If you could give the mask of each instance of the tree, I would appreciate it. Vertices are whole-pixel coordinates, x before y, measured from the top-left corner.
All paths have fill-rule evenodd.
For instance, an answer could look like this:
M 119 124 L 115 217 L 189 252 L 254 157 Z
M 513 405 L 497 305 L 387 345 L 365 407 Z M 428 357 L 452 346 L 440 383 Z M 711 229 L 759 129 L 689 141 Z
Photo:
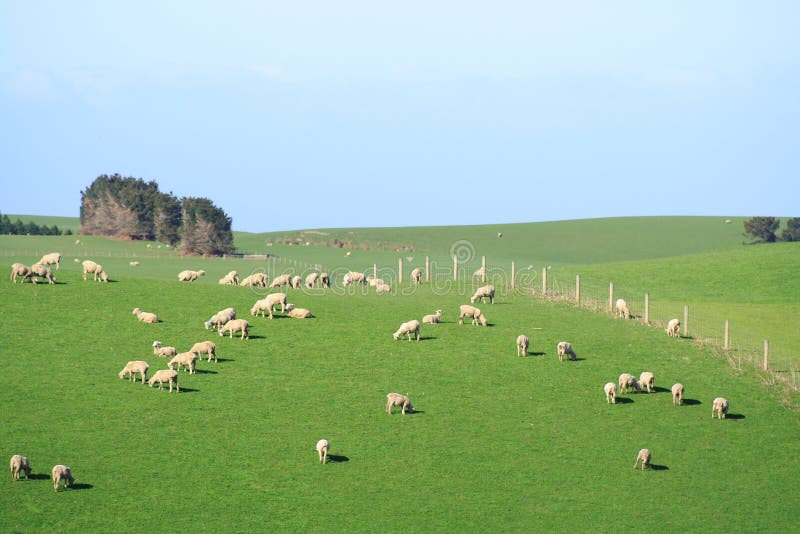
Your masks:
M 231 220 L 222 209 L 218 208 L 209 200 L 205 198 L 182 198 L 182 209 L 182 251 L 186 254 L 215 255 L 229 254 L 234 251 L 231 227 Z
M 754 242 L 765 242 L 769 243 L 777 241 L 777 237 L 775 233 L 779 226 L 780 221 L 774 217 L 754 217 L 744 222 L 745 233 L 754 239 Z
M 782 241 L 800 241 L 800 218 L 795 217 L 787 220 L 786 226 L 783 230 L 781 235 Z

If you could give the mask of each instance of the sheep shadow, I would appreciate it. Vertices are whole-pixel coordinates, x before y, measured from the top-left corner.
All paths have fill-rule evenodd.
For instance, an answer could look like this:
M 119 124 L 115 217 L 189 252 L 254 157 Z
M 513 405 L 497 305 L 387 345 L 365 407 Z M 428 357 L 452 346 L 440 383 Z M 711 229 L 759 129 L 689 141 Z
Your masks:
M 347 462 L 349 461 L 349 457 L 342 455 L 333 455 L 329 454 L 328 453 L 327 458 L 328 463 L 342 463 Z
M 547 354 L 544 352 L 537 352 L 529 351 L 522 355 L 526 357 L 531 356 L 544 356 Z
M 69 488 L 69 489 L 74 490 L 79 490 L 77 491 L 83 490 L 92 489 L 94 485 L 83 483 L 73 483 Z
M 653 389 L 653 393 L 671 393 L 671 389 L 669 389 L 657 386 L 654 386 Z
M 204 369 L 195 368 L 195 374 L 218 374 L 218 372 L 216 371 Z
M 198 389 L 188 388 L 182 387 L 181 385 L 180 391 L 175 393 L 181 393 L 179 394 L 188 393 L 195 393 L 199 391 Z
M 616 399 L 616 404 L 631 404 L 634 402 L 632 398 L 627 397 L 617 396 Z
M 663 465 L 651 464 L 653 463 L 649 464 L 649 469 L 650 469 L 654 471 L 664 471 L 669 470 L 669 466 Z
M 690 399 L 684 398 L 682 402 L 684 404 L 682 405 L 691 406 L 695 406 L 700 405 L 703 403 L 699 400 L 695 399 Z
M 29 477 L 28 478 L 32 480 L 48 480 L 52 477 L 50 476 L 52 475 L 40 473 L 42 474 L 33 474 Z
M 212 363 L 217 364 L 215 363 L 229 362 L 236 361 L 235 359 L 229 358 L 217 358 L 217 361 L 215 362 L 209 362 L 205 361 L 205 363 Z
M 742 420 L 746 417 L 742 414 L 728 413 L 725 418 L 727 419 L 736 420 Z

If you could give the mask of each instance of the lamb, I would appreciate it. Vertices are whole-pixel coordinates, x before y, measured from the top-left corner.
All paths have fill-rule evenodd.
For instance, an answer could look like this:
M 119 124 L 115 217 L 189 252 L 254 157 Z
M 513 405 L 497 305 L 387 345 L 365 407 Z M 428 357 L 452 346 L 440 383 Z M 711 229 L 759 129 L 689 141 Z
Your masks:
M 665 332 L 671 337 L 680 337 L 680 321 L 676 318 L 672 318 L 668 323 Z
M 241 281 L 240 285 L 243 286 L 266 287 L 268 284 L 268 277 L 263 273 L 254 273 L 248 276 Z
M 178 281 L 185 281 L 189 282 L 196 281 L 200 277 L 205 276 L 205 271 L 201 270 L 196 271 L 190 270 L 183 270 L 178 275 Z
M 297 308 L 292 305 L 287 305 L 287 312 L 288 317 L 296 318 L 300 319 L 309 318 L 314 318 L 313 314 L 308 310 L 304 308 Z
M 350 271 L 344 275 L 343 282 L 344 286 L 348 286 L 355 283 L 366 284 L 368 283 L 366 277 L 363 273 L 355 272 Z
M 60 483 L 63 479 L 65 488 L 69 487 L 74 484 L 74 479 L 72 475 L 71 469 L 67 466 L 59 464 L 54 466 L 52 470 L 52 477 L 55 491 L 58 492 Z
M 295 276 L 290 279 L 290 287 L 296 289 L 300 288 L 302 283 L 302 277 L 298 275 Z
M 472 324 L 477 325 L 479 320 L 483 326 L 487 326 L 487 321 L 485 317 L 482 313 L 480 309 L 469 305 L 460 305 L 459 324 L 464 324 L 464 317 L 472 318 Z
M 212 341 L 202 341 L 194 344 L 189 352 L 196 354 L 200 358 L 204 354 L 208 355 L 207 361 L 210 362 L 213 355 L 214 358 L 214 362 L 217 363 L 216 346 Z
M 495 287 L 492 285 L 487 285 L 477 289 L 476 291 L 470 299 L 470 303 L 474 303 L 479 299 L 481 300 L 481 304 L 485 302 L 485 298 L 489 298 L 492 305 L 494 301 Z
M 183 352 L 179 353 L 168 362 L 168 368 L 172 371 L 176 365 L 179 372 L 182 365 L 188 368 L 190 374 L 195 374 L 196 363 L 199 358 L 199 356 L 193 352 Z
M 319 273 L 315 272 L 311 272 L 313 273 L 308 274 L 305 279 L 305 284 L 306 288 L 313 288 L 316 283 L 318 282 L 319 278 Z
M 623 317 L 626 319 L 631 319 L 631 314 L 625 300 L 620 298 L 616 301 L 615 305 L 616 309 L 616 317 Z
M 639 380 L 640 385 L 646 388 L 648 393 L 652 393 L 654 389 L 654 377 L 653 373 L 649 372 L 641 372 Z
M 46 254 L 36 263 L 44 265 L 56 265 L 56 270 L 60 269 L 61 254 L 57 252 Z
M 624 373 L 619 376 L 618 382 L 619 390 L 619 394 L 623 394 L 627 392 L 628 388 L 634 388 L 638 394 L 641 392 L 641 387 L 639 383 L 634 376 L 627 373 Z
M 229 307 L 221 310 L 212 316 L 209 320 L 204 323 L 205 328 L 207 329 L 211 328 L 218 329 L 225 324 L 230 321 L 236 318 L 236 312 L 235 308 Z
M 414 284 L 419 284 L 421 283 L 421 279 L 422 271 L 420 268 L 416 268 L 412 270 L 411 275 L 411 279 Z
M 241 319 L 235 319 L 228 322 L 219 329 L 219 335 L 224 337 L 224 334 L 229 333 L 231 339 L 234 333 L 241 332 L 241 339 L 249 339 L 248 331 L 249 325 L 248 321 Z
M 528 336 L 524 335 L 519 335 L 516 339 L 517 356 L 527 356 L 530 343 Z
M 718 419 L 722 419 L 726 418 L 729 408 L 729 401 L 722 397 L 718 397 L 713 400 L 712 407 L 712 420 L 716 413 Z
M 51 284 L 55 284 L 56 280 L 52 273 L 50 268 L 44 265 L 37 263 L 38 264 L 33 264 L 30 268 L 33 277 L 32 280 L 35 285 L 37 282 L 37 277 L 41 277 L 46 279 Z
M 146 361 L 129 361 L 119 374 L 119 378 L 124 379 L 126 375 L 129 375 L 130 381 L 134 381 L 137 373 L 141 375 L 142 384 L 144 385 L 146 378 L 146 374 L 149 367 Z
M 562 341 L 557 344 L 557 352 L 560 362 L 563 362 L 564 356 L 567 355 L 570 360 L 574 361 L 578 358 L 576 354 L 570 343 L 565 341 Z
M 137 316 L 138 320 L 142 322 L 149 323 L 158 323 L 159 319 L 156 314 L 149 312 L 143 312 L 140 308 L 136 307 L 132 313 Z
M 402 323 L 397 331 L 392 335 L 395 341 L 399 339 L 404 335 L 407 335 L 409 341 L 411 341 L 411 333 L 415 334 L 416 340 L 419 341 L 420 337 L 420 322 L 416 320 L 412 320 L 407 322 Z
M 401 412 L 403 416 L 407 409 L 409 413 L 414 413 L 414 407 L 410 401 L 408 396 L 395 393 L 388 393 L 387 396 L 386 412 L 391 415 L 393 406 L 401 406 Z
M 178 384 L 178 372 L 171 369 L 163 369 L 155 372 L 148 382 L 150 388 L 152 388 L 155 383 L 159 382 L 159 390 L 163 390 L 163 382 L 169 382 L 169 391 L 172 392 L 174 383 L 177 392 L 181 391 Z
M 12 267 L 10 279 L 15 284 L 17 277 L 22 277 L 22 284 L 26 278 L 31 278 L 33 275 L 29 267 L 21 263 L 13 263 Z
M 682 405 L 684 392 L 684 386 L 680 383 L 676 383 L 671 388 L 673 400 L 673 404 L 678 406 Z
M 21 471 L 24 471 L 26 479 L 29 479 L 31 475 L 31 470 L 29 458 L 15 453 L 10 460 L 10 467 L 12 480 L 19 480 Z
M 289 274 L 283 274 L 278 276 L 273 279 L 272 283 L 269 284 L 269 288 L 274 288 L 279 287 L 285 285 L 291 285 L 291 278 Z
M 130 267 L 134 267 L 134 268 L 139 266 L 140 264 L 140 262 L 138 261 L 132 261 L 130 262 L 129 263 Z
M 604 388 L 605 396 L 606 394 L 607 403 L 611 403 L 616 404 L 616 386 L 613 382 L 609 382 L 605 384 Z
M 329 442 L 325 439 L 320 439 L 316 445 L 316 449 L 318 453 L 320 463 L 326 464 L 327 459 L 327 455 L 329 448 Z
M 239 285 L 239 275 L 236 270 L 232 270 L 222 278 L 218 280 L 219 285 Z
M 287 297 L 285 293 L 273 293 L 264 298 L 257 301 L 256 302 L 251 309 L 251 315 L 257 316 L 260 311 L 263 317 L 265 311 L 269 313 L 269 318 L 273 320 L 273 314 L 278 303 L 281 305 L 281 312 L 285 312 L 287 305 Z
M 98 281 L 98 277 L 102 282 L 107 282 L 108 278 L 102 266 L 91 260 L 85 260 L 82 262 L 83 271 L 82 275 L 84 280 L 86 280 L 87 274 L 92 274 L 95 281 Z
M 651 457 L 651 453 L 649 449 L 644 448 L 639 451 L 637 455 L 635 463 L 633 467 L 635 470 L 640 461 L 643 471 L 650 465 Z
M 169 357 L 176 356 L 177 352 L 176 348 L 171 346 L 167 347 L 162 347 L 161 342 L 156 340 L 153 343 L 154 356 L 155 355 L 162 357 Z
M 320 274 L 320 281 L 322 286 L 325 287 L 330 288 L 331 286 L 330 278 L 327 272 L 324 272 Z
M 436 310 L 435 314 L 424 315 L 422 322 L 424 324 L 437 324 L 441 322 L 441 318 L 444 312 L 443 310 Z
M 392 287 L 387 284 L 383 283 L 382 283 L 376 286 L 376 293 L 380 294 L 390 292 Z

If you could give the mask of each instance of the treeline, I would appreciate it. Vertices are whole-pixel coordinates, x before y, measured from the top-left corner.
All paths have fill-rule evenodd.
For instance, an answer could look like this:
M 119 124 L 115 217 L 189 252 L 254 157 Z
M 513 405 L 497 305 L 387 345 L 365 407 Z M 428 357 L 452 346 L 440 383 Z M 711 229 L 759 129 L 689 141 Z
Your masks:
M 126 177 L 115 174 L 99 176 L 91 185 L 81 192 L 81 233 L 91 235 L 101 235 L 120 239 L 155 240 L 175 246 L 179 244 L 183 253 L 202 255 L 220 255 L 234 252 L 231 219 L 208 199 L 185 197 L 180 200 L 171 193 L 160 192 L 156 181 L 146 182 L 140 178 Z
M 754 217 L 744 221 L 745 235 L 750 237 L 755 242 L 766 242 L 768 243 L 780 241 L 800 241 L 800 218 L 789 218 L 780 235 L 777 232 L 780 226 L 780 219 L 773 217 Z
M 17 218 L 13 223 L 5 213 L 0 216 L 0 234 L 13 235 L 71 235 L 72 231 L 68 229 L 62 232 L 55 223 L 52 227 L 45 225 L 39 225 L 31 221 L 26 223 Z

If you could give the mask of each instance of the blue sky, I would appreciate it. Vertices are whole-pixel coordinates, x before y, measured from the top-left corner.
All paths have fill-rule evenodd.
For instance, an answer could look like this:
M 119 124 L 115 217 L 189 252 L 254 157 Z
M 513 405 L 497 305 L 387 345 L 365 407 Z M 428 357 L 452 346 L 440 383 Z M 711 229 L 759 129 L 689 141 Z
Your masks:
M 231 216 L 235 230 L 264 231 L 325 227 L 479 224 L 640 215 L 797 215 L 800 160 L 800 2 L 643 1 L 453 2 L 244 2 L 240 1 L 0 2 L 0 212 L 78 216 L 81 190 L 103 173 L 157 180 L 161 189 L 182 196 L 207 196 Z

